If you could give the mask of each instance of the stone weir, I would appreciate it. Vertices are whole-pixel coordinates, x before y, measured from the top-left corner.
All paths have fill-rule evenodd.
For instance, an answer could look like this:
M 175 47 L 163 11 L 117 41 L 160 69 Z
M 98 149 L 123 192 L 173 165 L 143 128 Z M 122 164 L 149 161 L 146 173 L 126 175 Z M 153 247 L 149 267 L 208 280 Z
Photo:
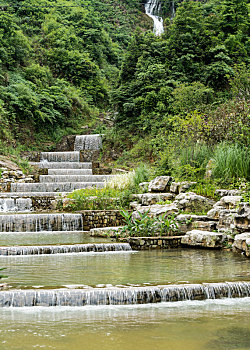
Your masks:
M 181 285 L 174 285 L 150 287 L 109 288 L 101 289 L 97 288 L 89 290 L 74 289 L 68 290 L 20 290 L 0 291 L 0 307 L 22 307 L 43 306 L 47 307 L 54 306 L 67 306 L 76 307 L 90 305 L 122 305 L 141 304 L 195 300 L 217 299 L 224 298 L 241 298 L 250 296 L 250 282 L 228 282 L 224 283 L 213 283 L 203 284 Z
M 8 256 L 17 255 L 33 255 L 52 254 L 75 253 L 84 253 L 93 252 L 97 253 L 104 252 L 116 252 L 133 251 L 128 243 L 104 243 L 102 244 L 85 244 L 63 245 L 58 245 L 36 246 L 18 246 L 4 247 L 0 247 L 0 255 Z
M 32 209 L 32 200 L 29 198 L 11 198 L 5 197 L 1 198 L 0 196 L 0 212 L 22 212 L 31 211 Z
M 16 214 L 0 215 L 0 232 L 21 232 L 30 231 L 34 232 L 47 231 L 83 231 L 83 222 L 81 214 L 65 214 L 63 213 L 35 214 L 29 213 L 31 214 Z

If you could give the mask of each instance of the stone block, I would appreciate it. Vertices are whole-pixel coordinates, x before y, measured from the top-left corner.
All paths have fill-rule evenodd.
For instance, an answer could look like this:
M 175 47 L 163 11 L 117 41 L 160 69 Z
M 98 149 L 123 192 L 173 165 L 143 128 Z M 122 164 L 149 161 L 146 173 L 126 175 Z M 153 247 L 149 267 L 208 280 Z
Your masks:
M 214 201 L 205 197 L 195 194 L 197 193 L 190 192 L 186 192 L 188 193 L 182 193 L 176 196 L 174 203 L 178 208 L 180 210 L 182 210 L 186 212 L 202 212 L 207 211 L 211 209 L 215 203 Z
M 250 258 L 250 232 L 245 232 L 243 233 L 235 236 L 235 237 L 233 245 L 232 244 L 233 251 L 243 253 L 246 257 Z
M 169 190 L 170 186 L 170 185 L 173 180 L 171 176 L 159 176 L 154 179 L 155 180 L 150 181 L 148 188 L 148 191 L 151 192 L 166 192 Z
M 191 230 L 193 231 L 188 231 L 185 236 L 182 237 L 181 243 L 184 245 L 196 247 L 211 248 L 222 248 L 224 245 L 226 241 L 226 235 L 225 235 L 221 233 L 213 232 L 198 230 Z

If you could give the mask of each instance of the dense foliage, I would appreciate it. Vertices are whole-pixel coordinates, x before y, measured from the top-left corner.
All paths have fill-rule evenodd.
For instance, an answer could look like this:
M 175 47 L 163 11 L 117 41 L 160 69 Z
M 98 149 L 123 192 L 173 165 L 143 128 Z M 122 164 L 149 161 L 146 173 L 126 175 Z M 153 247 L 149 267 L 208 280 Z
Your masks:
M 0 129 L 0 147 L 3 153 L 3 142 L 16 146 L 21 143 L 42 148 L 57 141 L 62 135 L 81 131 L 81 127 L 90 126 L 88 130 L 106 133 L 107 146 L 106 155 L 112 147 L 117 151 L 112 160 L 118 157 L 121 164 L 130 166 L 142 160 L 156 164 L 156 174 L 171 173 L 178 177 L 204 176 L 207 164 L 211 157 L 218 161 L 221 154 L 248 155 L 250 121 L 249 116 L 249 8 L 246 0 L 210 0 L 202 1 L 186 0 L 162 1 L 162 13 L 164 17 L 165 31 L 161 37 L 156 37 L 152 32 L 152 20 L 143 13 L 143 3 L 135 0 L 59 0 L 55 1 L 41 0 L 6 1 L 0 11 Z M 227 173 L 227 177 L 245 177 L 249 172 L 249 163 L 242 162 L 235 167 L 240 170 Z M 106 113 L 114 126 L 108 129 L 101 123 Z M 224 170 L 215 170 L 214 175 L 220 177 Z M 173 14 L 173 2 L 176 10 L 174 18 L 170 19 Z
M 0 13 L 0 103 L 1 139 L 12 140 L 23 142 L 33 136 L 50 133 L 53 137 L 63 129 L 71 128 L 76 129 L 80 126 L 90 123 L 98 113 L 98 110 L 105 110 L 109 104 L 109 92 L 118 75 L 124 51 L 127 47 L 136 18 L 144 20 L 138 4 L 134 0 L 126 1 L 111 1 L 107 0 L 90 2 L 72 0 L 46 1 L 25 0 L 23 1 L 5 1 L 6 5 L 2 5 Z

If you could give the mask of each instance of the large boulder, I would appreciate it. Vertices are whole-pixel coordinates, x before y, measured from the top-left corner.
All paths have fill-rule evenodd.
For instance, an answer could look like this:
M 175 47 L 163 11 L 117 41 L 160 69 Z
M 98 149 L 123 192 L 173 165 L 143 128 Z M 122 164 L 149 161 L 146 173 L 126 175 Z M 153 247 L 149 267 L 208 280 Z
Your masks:
M 206 212 L 212 208 L 215 202 L 212 200 L 202 196 L 195 194 L 197 193 L 190 192 L 186 192 L 188 193 L 182 193 L 176 196 L 174 203 L 178 208 L 180 210 L 187 212 Z
M 151 192 L 161 192 L 168 191 L 170 187 L 170 184 L 173 180 L 171 176 L 159 176 L 154 179 L 155 180 L 150 181 L 148 188 L 148 191 Z
M 147 206 L 143 206 L 138 209 L 138 210 L 133 212 L 132 217 L 136 219 L 140 219 L 140 214 L 143 214 L 148 213 L 148 216 L 153 217 L 157 217 L 161 215 L 162 215 L 165 217 L 170 216 L 168 215 L 178 214 L 179 211 L 175 204 L 157 205 L 156 203 L 155 205 Z
M 250 232 L 245 232 L 241 234 L 235 236 L 234 242 L 232 247 L 233 249 L 233 251 L 238 252 L 245 253 L 243 254 L 247 257 L 250 257 Z
M 193 231 L 188 231 L 185 236 L 182 237 L 182 239 L 181 244 L 195 247 L 212 248 L 222 248 L 224 245 L 226 240 L 226 236 L 221 233 L 212 232 L 199 230 L 191 230 Z

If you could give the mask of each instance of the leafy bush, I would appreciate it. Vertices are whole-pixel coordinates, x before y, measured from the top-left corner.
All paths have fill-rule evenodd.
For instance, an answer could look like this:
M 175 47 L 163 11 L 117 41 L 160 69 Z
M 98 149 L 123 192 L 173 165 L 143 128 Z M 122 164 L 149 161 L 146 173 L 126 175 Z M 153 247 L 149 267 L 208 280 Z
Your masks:
M 139 212 L 138 213 L 140 217 L 139 219 L 132 217 L 132 213 L 122 210 L 121 214 L 123 217 L 125 222 L 125 226 L 119 231 L 121 235 L 134 237 L 153 236 L 173 235 L 173 233 L 177 230 L 177 226 L 175 221 L 174 216 L 163 217 L 163 215 L 158 217 L 150 217 L 147 212 L 143 214 Z

